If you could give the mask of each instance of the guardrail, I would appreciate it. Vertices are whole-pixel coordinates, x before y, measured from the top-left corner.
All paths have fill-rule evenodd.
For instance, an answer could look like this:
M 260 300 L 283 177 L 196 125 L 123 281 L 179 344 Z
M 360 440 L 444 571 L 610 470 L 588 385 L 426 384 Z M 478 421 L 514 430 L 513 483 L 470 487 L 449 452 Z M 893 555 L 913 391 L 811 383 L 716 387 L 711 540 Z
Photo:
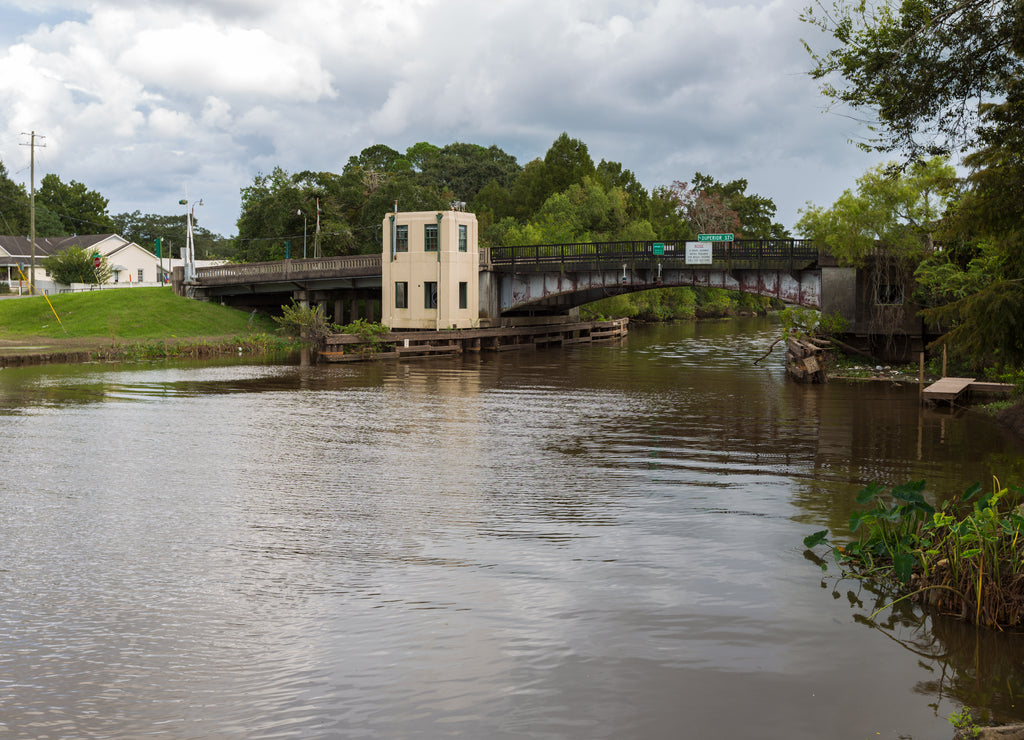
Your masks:
M 500 246 L 481 250 L 481 264 L 501 270 L 544 265 L 598 263 L 606 265 L 655 260 L 674 267 L 686 264 L 686 242 L 658 242 L 664 246 L 664 254 L 654 254 L 654 242 L 624 241 L 518 246 Z M 303 280 L 331 277 L 380 275 L 382 266 L 382 255 L 371 254 L 223 265 L 197 268 L 196 283 L 215 285 Z M 770 269 L 803 269 L 817 262 L 819 255 L 817 248 L 808 240 L 790 239 L 749 239 L 730 242 L 704 242 L 712 250 L 712 263 L 686 266 L 701 269 L 763 268 Z
M 561 263 L 613 263 L 657 260 L 663 263 L 686 263 L 686 242 L 657 242 L 664 245 L 664 254 L 654 254 L 654 242 L 612 242 L 491 247 L 490 252 L 491 263 L 498 268 Z M 743 239 L 730 242 L 703 242 L 712 249 L 712 264 L 687 265 L 696 268 L 775 268 L 800 269 L 817 262 L 820 253 L 810 240 L 792 239 Z
M 380 273 L 382 260 L 380 254 L 326 257 L 326 258 L 291 259 L 269 262 L 230 264 L 197 268 L 196 273 L 196 282 L 220 284 L 255 282 L 270 282 L 299 279 L 309 279 L 325 275 L 337 276 L 346 274 L 357 275 Z

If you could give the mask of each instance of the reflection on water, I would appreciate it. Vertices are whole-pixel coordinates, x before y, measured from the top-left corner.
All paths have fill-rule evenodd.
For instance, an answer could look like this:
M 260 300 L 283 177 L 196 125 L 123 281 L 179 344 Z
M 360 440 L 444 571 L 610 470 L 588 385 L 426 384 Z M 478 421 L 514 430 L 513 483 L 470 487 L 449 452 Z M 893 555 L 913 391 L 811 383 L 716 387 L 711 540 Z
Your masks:
M 899 610 L 863 627 L 878 597 L 823 582 L 802 555 L 801 538 L 815 528 L 843 528 L 859 486 L 925 477 L 936 495 L 946 496 L 990 475 L 1019 479 L 1022 445 L 984 416 L 920 412 L 915 389 L 888 385 L 804 387 L 785 382 L 779 357 L 753 365 L 778 331 L 768 321 L 637 329 L 623 345 L 354 366 L 218 365 L 85 366 L 8 369 L 0 372 L 3 490 L 0 524 L 0 735 L 15 737 L 400 737 L 595 738 L 695 736 L 779 738 L 949 736 L 948 714 L 965 702 L 989 703 L 1000 718 L 1020 718 L 1011 698 L 1021 649 L 1013 636 L 986 636 L 1006 663 L 978 661 L 950 635 L 960 627 Z

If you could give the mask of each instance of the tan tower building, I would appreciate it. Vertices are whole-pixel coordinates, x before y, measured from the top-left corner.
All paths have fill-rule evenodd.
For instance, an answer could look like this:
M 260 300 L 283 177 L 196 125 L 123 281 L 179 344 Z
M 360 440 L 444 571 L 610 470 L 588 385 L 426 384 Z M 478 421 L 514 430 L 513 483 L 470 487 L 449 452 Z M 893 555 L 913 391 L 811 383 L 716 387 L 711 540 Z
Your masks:
M 389 213 L 383 220 L 382 289 L 382 322 L 393 329 L 432 329 L 473 328 L 479 324 L 479 267 L 478 226 L 475 214 L 452 210 L 442 211 Z

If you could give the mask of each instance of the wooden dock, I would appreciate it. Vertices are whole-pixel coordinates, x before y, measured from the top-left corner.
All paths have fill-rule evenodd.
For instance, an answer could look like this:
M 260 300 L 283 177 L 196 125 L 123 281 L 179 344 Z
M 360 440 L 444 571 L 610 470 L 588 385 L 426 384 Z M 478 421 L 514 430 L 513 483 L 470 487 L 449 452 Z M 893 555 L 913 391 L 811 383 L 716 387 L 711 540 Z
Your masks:
M 327 336 L 324 350 L 319 353 L 320 359 L 329 362 L 348 362 L 376 359 L 440 356 L 485 351 L 534 350 L 541 346 L 567 345 L 620 339 L 628 334 L 628 319 L 616 319 L 611 321 L 571 322 L 472 329 L 431 331 L 423 330 L 392 331 L 370 342 L 365 338 L 351 334 L 336 334 Z
M 1010 395 L 1014 389 L 1014 385 L 1010 384 L 977 381 L 973 378 L 944 377 L 928 386 L 922 390 L 922 400 L 929 403 L 944 402 L 951 405 L 959 403 L 965 397 L 973 394 L 998 395 Z
M 975 378 L 944 377 L 928 386 L 922 391 L 923 400 L 933 402 L 942 401 L 952 403 L 956 402 L 960 396 L 968 391 Z

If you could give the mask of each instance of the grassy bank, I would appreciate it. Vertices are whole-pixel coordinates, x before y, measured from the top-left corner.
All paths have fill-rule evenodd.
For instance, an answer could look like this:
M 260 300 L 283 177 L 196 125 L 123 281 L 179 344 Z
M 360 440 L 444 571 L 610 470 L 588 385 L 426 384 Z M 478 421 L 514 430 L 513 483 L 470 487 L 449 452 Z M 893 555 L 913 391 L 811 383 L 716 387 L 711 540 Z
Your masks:
M 241 346 L 247 351 L 267 351 L 282 343 L 276 336 L 277 325 L 268 317 L 214 304 L 179 297 L 169 288 L 129 288 L 71 294 L 32 297 L 0 300 L 0 353 L 14 354 L 67 349 L 92 351 L 98 357 L 146 357 L 215 354 L 221 349 L 235 351 Z

